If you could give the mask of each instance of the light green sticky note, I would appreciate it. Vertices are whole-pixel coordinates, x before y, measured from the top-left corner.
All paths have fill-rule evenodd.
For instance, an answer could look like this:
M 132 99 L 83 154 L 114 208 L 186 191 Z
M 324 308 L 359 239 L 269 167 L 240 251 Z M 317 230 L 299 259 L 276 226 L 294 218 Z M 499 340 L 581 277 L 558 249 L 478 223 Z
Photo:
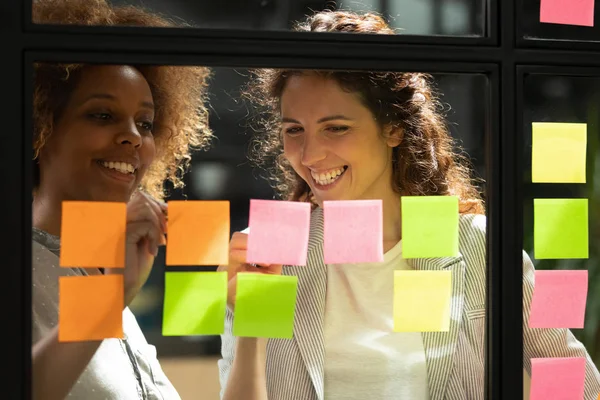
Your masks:
M 588 215 L 588 199 L 534 199 L 534 257 L 538 259 L 585 259 L 589 258 Z
M 165 287 L 162 331 L 164 336 L 218 335 L 223 333 L 226 310 L 227 292 L 227 272 L 166 272 L 165 277 Z
M 586 183 L 586 156 L 587 134 L 587 123 L 546 123 L 538 122 L 532 124 L 532 183 Z
M 393 306 L 394 332 L 448 332 L 450 324 L 451 290 L 451 271 L 412 271 L 396 270 L 394 274 L 394 295 Z
M 297 276 L 290 276 L 253 273 L 237 273 L 237 282 L 233 329 L 234 336 L 253 337 L 278 338 L 291 339 L 293 334 L 293 327 L 297 293 L 298 280 Z
M 458 198 L 454 196 L 403 196 L 401 200 L 402 214 L 402 250 L 403 258 L 419 258 L 452 257 L 458 255 L 459 239 L 458 240 L 459 209 Z

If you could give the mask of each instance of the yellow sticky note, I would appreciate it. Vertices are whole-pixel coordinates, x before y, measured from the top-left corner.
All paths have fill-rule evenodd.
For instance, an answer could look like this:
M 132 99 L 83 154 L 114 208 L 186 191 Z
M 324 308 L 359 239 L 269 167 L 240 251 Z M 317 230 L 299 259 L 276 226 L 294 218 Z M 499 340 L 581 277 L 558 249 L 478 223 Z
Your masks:
M 586 157 L 587 135 L 587 123 L 545 123 L 538 122 L 532 124 L 532 183 L 586 183 Z
M 394 272 L 394 293 L 393 306 L 394 332 L 449 332 L 451 289 L 451 271 L 408 271 L 400 270 Z

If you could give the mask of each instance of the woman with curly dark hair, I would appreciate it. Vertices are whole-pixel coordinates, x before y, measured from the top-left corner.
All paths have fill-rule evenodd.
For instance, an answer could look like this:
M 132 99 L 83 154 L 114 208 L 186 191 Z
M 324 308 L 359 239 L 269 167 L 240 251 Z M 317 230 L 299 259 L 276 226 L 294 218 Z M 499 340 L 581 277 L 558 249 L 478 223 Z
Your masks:
M 455 400 L 484 399 L 486 228 L 484 204 L 470 177 L 469 165 L 456 154 L 428 74 L 415 73 L 360 71 L 260 70 L 256 70 L 245 94 L 259 110 L 257 141 L 253 147 L 255 160 L 271 165 L 272 179 L 284 200 L 313 202 L 307 266 L 264 265 L 259 268 L 245 263 L 247 234 L 235 233 L 232 239 L 229 265 L 219 266 L 229 274 L 228 314 L 219 365 L 223 399 L 307 400 L 312 399 L 412 399 Z M 236 274 L 241 271 L 299 276 L 293 340 L 234 337 L 232 332 Z M 356 199 L 382 199 L 384 262 L 368 264 L 325 265 L 323 258 L 323 201 Z M 393 332 L 393 270 L 450 270 L 452 275 L 451 319 L 448 332 Z M 459 198 L 460 224 L 459 257 L 420 259 L 402 258 L 401 196 L 451 196 Z M 533 265 L 524 252 L 524 365 L 530 374 L 532 357 L 586 357 L 586 400 L 592 400 L 600 391 L 600 375 L 582 344 L 566 329 L 529 329 L 528 320 L 533 288 Z M 376 15 L 326 11 L 317 13 L 298 26 L 298 31 L 394 34 L 382 18 Z
M 34 159 L 35 181 L 33 197 L 32 372 L 33 398 L 47 400 L 68 398 L 89 400 L 180 399 L 178 394 L 163 372 L 157 360 L 155 348 L 148 344 L 128 306 L 147 280 L 159 247 L 165 243 L 165 217 L 167 207 L 163 200 L 163 185 L 168 180 L 176 187 L 182 186 L 182 174 L 188 166 L 192 149 L 203 149 L 211 138 L 205 105 L 208 70 L 202 67 L 184 67 L 137 65 L 98 65 L 37 63 L 35 69 L 33 105 L 34 123 Z M 58 276 L 83 276 L 116 273 L 110 270 L 59 267 L 61 207 L 64 200 L 127 202 L 126 261 L 124 271 L 124 292 L 123 329 L 125 338 L 83 342 L 60 342 L 58 336 Z M 39 0 L 33 3 L 34 23 L 53 24 L 157 26 L 175 26 L 169 20 L 135 7 L 113 7 L 103 0 Z

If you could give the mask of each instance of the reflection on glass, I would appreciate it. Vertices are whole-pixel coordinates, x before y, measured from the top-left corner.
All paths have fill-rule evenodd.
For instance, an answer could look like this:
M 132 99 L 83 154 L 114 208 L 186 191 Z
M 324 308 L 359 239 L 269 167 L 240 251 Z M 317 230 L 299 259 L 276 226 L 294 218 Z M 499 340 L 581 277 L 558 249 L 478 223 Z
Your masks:
M 282 31 L 293 29 L 296 23 L 314 12 L 326 9 L 377 13 L 385 17 L 392 28 L 397 29 L 398 33 L 406 35 L 480 36 L 485 36 L 485 0 L 351 0 L 347 2 L 339 2 L 307 0 L 259 0 L 255 1 L 239 0 L 228 1 L 226 8 L 222 2 L 212 1 L 183 2 L 160 0 L 146 0 L 143 5 L 154 11 L 170 16 L 174 21 L 185 20 L 186 24 L 199 28 L 214 29 L 236 29 Z M 111 3 L 117 6 L 123 5 L 138 4 L 132 0 L 112 0 Z
M 539 75 L 528 75 L 525 80 L 524 137 L 524 167 L 523 171 L 524 193 L 524 248 L 532 259 L 537 270 L 544 271 L 569 270 L 588 270 L 588 291 L 583 328 L 575 328 L 570 331 L 585 347 L 596 367 L 600 366 L 600 256 L 598 243 L 600 239 L 600 156 L 600 96 L 600 78 Z M 585 150 L 586 183 L 532 183 L 532 127 L 533 123 L 562 123 L 566 133 L 570 128 L 573 139 L 578 138 L 580 124 L 587 124 L 587 146 Z M 564 152 L 553 162 L 578 164 L 581 156 L 579 141 L 573 144 L 564 143 L 562 149 L 575 148 L 576 152 Z M 595 383 L 592 372 L 588 369 L 588 380 L 586 384 L 586 398 L 591 398 L 594 388 L 598 394 L 600 383 Z M 565 201 L 537 201 L 538 207 L 546 207 L 535 212 L 535 199 L 565 199 Z M 556 226 L 542 226 L 568 216 L 569 220 Z M 554 240 L 556 249 L 544 248 L 544 240 Z M 577 159 L 569 160 L 569 154 L 580 154 Z M 547 218 L 534 218 L 542 212 L 547 213 Z M 577 252 L 568 249 L 586 246 Z M 581 202 L 586 199 L 588 203 L 587 207 Z M 565 179 L 558 176 L 555 182 Z M 590 235 L 587 244 L 585 234 Z M 570 243 L 578 240 L 585 243 Z M 573 232 L 568 236 L 567 231 Z M 539 236 L 534 237 L 535 231 Z

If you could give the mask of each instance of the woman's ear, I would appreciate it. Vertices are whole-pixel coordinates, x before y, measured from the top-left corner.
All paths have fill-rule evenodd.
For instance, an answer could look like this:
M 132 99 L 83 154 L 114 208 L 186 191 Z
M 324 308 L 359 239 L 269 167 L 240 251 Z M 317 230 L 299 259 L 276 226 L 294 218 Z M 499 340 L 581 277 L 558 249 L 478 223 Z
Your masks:
M 404 132 L 402 128 L 399 127 L 387 126 L 384 131 L 385 141 L 386 139 L 386 144 L 390 147 L 395 147 L 399 146 L 402 141 Z

